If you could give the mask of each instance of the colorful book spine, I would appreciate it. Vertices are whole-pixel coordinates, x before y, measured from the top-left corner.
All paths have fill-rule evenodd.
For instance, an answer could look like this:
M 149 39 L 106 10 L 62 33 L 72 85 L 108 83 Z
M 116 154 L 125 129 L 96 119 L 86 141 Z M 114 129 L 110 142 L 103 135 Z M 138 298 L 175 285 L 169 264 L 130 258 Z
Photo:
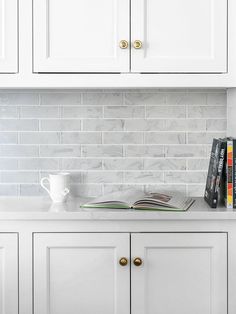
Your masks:
M 226 169 L 227 173 L 226 178 L 226 206 L 228 209 L 232 209 L 233 207 L 233 140 L 228 140 L 227 143 L 227 165 Z
M 236 208 L 236 139 L 234 139 L 233 142 L 233 208 Z

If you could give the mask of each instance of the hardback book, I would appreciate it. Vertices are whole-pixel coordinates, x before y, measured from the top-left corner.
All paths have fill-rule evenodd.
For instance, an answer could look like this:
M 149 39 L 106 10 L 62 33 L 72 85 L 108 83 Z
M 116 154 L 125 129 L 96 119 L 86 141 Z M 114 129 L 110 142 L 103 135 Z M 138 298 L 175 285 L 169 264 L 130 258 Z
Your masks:
M 83 208 L 92 208 L 123 209 L 146 210 L 169 211 L 187 211 L 194 202 L 194 199 L 177 194 L 169 195 L 161 193 L 144 193 L 141 191 L 130 191 L 126 192 L 113 193 L 93 200 L 80 206 Z
M 220 186 L 222 183 L 222 175 L 224 167 L 226 150 L 227 140 L 225 139 L 215 139 L 217 138 L 213 139 L 213 140 L 211 153 L 209 165 L 207 178 L 204 196 L 205 201 L 213 208 L 216 208 L 218 204 L 220 196 Z
M 236 139 L 233 139 L 233 154 L 232 158 L 233 156 L 232 165 L 232 173 L 233 189 L 233 208 L 236 208 Z
M 228 209 L 232 209 L 233 207 L 233 139 L 228 139 L 227 142 L 227 146 L 226 173 L 226 178 L 225 187 L 226 185 L 225 194 L 225 205 Z

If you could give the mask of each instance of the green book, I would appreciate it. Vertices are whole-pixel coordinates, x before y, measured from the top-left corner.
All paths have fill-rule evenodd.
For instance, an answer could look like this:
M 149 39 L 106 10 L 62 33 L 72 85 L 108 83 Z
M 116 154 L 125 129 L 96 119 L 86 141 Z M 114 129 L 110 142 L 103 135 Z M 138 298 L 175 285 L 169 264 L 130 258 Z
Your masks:
M 116 209 L 123 209 L 146 210 L 169 211 L 187 211 L 194 202 L 193 198 L 183 196 L 183 195 L 177 193 L 172 195 L 160 193 L 144 193 L 141 191 L 130 191 L 126 192 L 112 193 L 111 194 L 94 199 L 80 206 L 83 208 L 93 208 Z

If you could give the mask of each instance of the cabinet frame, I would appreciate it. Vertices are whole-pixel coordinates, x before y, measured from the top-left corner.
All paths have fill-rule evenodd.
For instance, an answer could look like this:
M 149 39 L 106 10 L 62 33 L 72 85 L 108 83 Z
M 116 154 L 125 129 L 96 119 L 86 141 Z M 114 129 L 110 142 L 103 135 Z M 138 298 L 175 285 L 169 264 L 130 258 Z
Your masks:
M 19 38 L 21 39 L 19 42 L 19 73 L 13 74 L 0 74 L 0 89 L 6 89 L 11 88 L 22 89 L 29 88 L 38 89 L 63 88 L 67 89 L 102 88 L 120 88 L 124 89 L 139 88 L 231 88 L 236 87 L 236 20 L 235 16 L 236 8 L 236 0 L 228 0 L 228 72 L 221 74 L 148 74 L 133 73 L 127 74 L 123 73 L 119 74 L 59 74 L 33 73 L 33 22 L 32 15 L 33 5 L 32 0 L 19 1 Z

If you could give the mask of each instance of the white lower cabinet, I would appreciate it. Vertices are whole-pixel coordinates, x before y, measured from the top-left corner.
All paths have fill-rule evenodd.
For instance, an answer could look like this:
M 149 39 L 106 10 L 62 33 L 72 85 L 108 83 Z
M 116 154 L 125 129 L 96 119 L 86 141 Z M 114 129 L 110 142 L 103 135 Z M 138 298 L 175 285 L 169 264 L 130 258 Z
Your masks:
M 222 233 L 86 233 L 35 233 L 34 238 L 34 314 L 72 314 L 76 313 L 87 314 L 207 314 L 227 314 L 227 234 Z
M 0 233 L 0 314 L 14 314 L 18 313 L 18 237 L 16 233 Z
M 143 261 L 142 265 L 138 267 L 133 264 L 131 268 L 132 314 L 227 314 L 227 235 L 223 233 L 159 233 L 155 234 L 132 234 L 131 239 L 132 256 L 141 258 Z
M 73 314 L 77 313 L 86 314 L 130 314 L 130 282 L 129 267 L 122 267 L 119 263 L 119 259 L 124 256 L 129 256 L 130 248 L 129 234 L 65 233 L 36 234 L 34 240 L 34 314 Z

